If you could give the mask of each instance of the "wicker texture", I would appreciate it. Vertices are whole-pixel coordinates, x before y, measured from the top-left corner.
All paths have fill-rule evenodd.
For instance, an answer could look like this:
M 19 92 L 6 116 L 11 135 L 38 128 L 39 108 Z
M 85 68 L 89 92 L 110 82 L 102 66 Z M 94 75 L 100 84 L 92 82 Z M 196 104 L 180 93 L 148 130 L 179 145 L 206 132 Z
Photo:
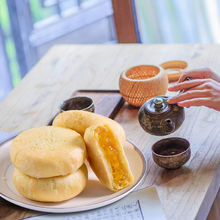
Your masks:
M 121 74 L 119 82 L 120 92 L 125 100 L 126 101 L 130 104 L 137 107 L 141 106 L 141 105 L 149 99 L 153 97 L 166 94 L 168 86 L 168 80 L 167 73 L 160 67 L 155 66 L 151 65 L 139 65 L 141 66 L 136 66 L 129 69 Z

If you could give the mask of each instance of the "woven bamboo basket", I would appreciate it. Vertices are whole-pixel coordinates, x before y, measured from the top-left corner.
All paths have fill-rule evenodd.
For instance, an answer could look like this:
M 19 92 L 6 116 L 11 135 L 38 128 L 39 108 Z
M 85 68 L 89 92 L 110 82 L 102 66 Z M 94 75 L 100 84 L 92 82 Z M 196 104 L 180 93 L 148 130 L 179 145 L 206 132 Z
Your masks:
M 158 66 L 148 65 L 138 65 L 140 66 L 136 66 L 132 67 L 126 71 L 123 72 L 120 76 L 119 84 L 120 90 L 120 92 L 125 100 L 126 101 L 130 104 L 137 107 L 141 106 L 144 103 L 149 99 L 156 96 L 165 95 L 167 91 L 168 85 L 168 79 L 167 74 L 162 68 Z

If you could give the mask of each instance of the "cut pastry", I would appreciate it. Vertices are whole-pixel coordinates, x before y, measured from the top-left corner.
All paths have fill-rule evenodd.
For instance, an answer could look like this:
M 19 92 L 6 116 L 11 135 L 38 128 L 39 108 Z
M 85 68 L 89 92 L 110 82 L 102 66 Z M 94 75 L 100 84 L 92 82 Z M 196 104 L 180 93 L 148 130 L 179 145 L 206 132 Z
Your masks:
M 126 156 L 124 152 L 123 147 L 115 134 L 115 132 L 111 129 L 109 125 L 95 125 L 87 128 L 84 135 L 84 139 L 86 143 L 88 155 L 88 159 L 91 167 L 96 175 L 102 183 L 106 185 L 110 190 L 116 191 L 120 190 L 132 184 L 133 182 L 133 176 L 130 169 Z
M 57 176 L 63 176 L 71 173 L 76 171 L 84 162 L 86 155 L 86 149 L 84 141 L 80 134 L 72 130 L 63 128 L 48 126 L 43 126 L 45 127 L 34 128 L 23 132 L 16 137 L 11 144 L 10 153 L 11 160 L 15 167 L 25 174 L 37 178 L 45 178 Z
M 84 165 L 75 172 L 65 176 L 54 177 L 48 178 L 39 179 L 28 176 L 24 174 L 15 168 L 13 175 L 13 182 L 16 188 L 20 194 L 29 199 L 37 201 L 46 202 L 58 202 L 62 201 L 67 200 L 76 196 L 83 191 L 86 186 L 88 179 L 88 173 L 87 169 L 85 165 Z
M 85 111 L 75 110 L 71 110 L 73 111 L 66 111 L 61 113 L 57 116 L 56 117 L 53 122 L 53 126 L 68 128 L 72 129 L 79 133 L 83 136 L 86 129 L 91 126 L 94 125 L 103 124 L 107 124 L 116 134 L 116 135 L 121 143 L 121 145 L 124 145 L 125 141 L 125 133 L 122 127 L 115 121 L 111 119 L 101 115 Z

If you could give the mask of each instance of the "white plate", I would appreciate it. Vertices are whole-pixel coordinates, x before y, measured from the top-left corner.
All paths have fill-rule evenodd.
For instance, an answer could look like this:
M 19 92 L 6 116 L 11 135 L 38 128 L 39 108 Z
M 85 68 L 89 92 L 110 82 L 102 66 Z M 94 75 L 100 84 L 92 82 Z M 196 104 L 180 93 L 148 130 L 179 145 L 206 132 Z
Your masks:
M 6 200 L 19 206 L 26 208 L 43 212 L 60 213 L 76 212 L 94 209 L 110 204 L 124 197 L 138 186 L 142 180 L 144 176 L 146 168 L 146 162 L 141 152 L 131 143 L 127 141 L 124 148 L 127 157 L 134 177 L 134 184 L 118 192 L 113 192 L 109 190 L 103 185 L 99 181 L 90 168 L 89 169 L 89 178 L 88 183 L 84 191 L 76 197 L 72 199 L 63 202 L 55 203 L 38 202 L 27 199 L 20 194 L 18 192 L 15 188 L 12 181 L 13 166 L 10 160 L 9 150 L 11 141 L 8 141 L 1 145 L 0 150 L 0 159 L 1 163 L 0 170 L 0 196 Z

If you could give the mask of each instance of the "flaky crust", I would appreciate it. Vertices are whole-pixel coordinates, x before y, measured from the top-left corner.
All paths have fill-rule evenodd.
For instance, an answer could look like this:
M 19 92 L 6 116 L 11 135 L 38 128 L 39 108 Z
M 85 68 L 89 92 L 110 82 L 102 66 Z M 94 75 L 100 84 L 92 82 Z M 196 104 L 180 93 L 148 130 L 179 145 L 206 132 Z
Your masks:
M 80 134 L 72 130 L 68 129 L 49 126 L 43 126 L 45 127 L 34 128 L 23 132 L 16 137 L 11 144 L 10 153 L 11 160 L 15 167 L 25 174 L 37 178 L 45 178 L 57 176 L 63 176 L 71 173 L 76 171 L 84 162 L 86 155 L 86 149 L 84 141 Z
M 73 111 L 66 111 L 61 113 L 57 116 L 56 117 L 53 122 L 53 126 L 68 128 L 72 129 L 79 133 L 83 136 L 86 129 L 91 126 L 101 124 L 107 124 L 115 133 L 117 137 L 123 146 L 125 142 L 125 133 L 122 127 L 115 121 L 111 119 L 101 115 L 85 111 L 75 110 L 71 110 Z
M 98 179 L 112 191 L 116 191 L 120 190 L 125 187 L 117 187 L 117 183 L 115 183 L 113 178 L 112 171 L 108 162 L 101 148 L 96 135 L 95 136 L 95 132 L 96 128 L 104 125 L 95 125 L 88 128 L 87 128 L 84 134 L 84 139 L 86 143 L 88 155 L 88 159 L 91 167 L 98 178 Z M 126 187 L 130 185 L 133 183 L 133 176 L 130 169 L 123 147 L 118 140 L 117 148 L 118 146 L 120 157 L 120 163 L 124 168 L 125 169 L 128 176 L 127 183 Z M 114 138 L 118 138 L 117 137 L 115 133 L 114 130 L 110 130 L 114 136 Z M 121 135 L 119 132 L 117 135 Z
M 84 165 L 75 172 L 65 176 L 55 177 L 40 179 L 33 178 L 26 175 L 21 172 L 15 168 L 13 175 L 13 182 L 16 188 L 20 194 L 29 199 L 37 201 L 46 202 L 60 202 L 72 198 L 76 196 L 83 191 L 86 186 L 88 179 L 88 173 L 87 169 L 85 165 Z
M 112 190 L 113 190 L 112 184 L 113 180 L 112 174 L 108 164 L 101 149 L 97 140 L 95 137 L 94 131 L 96 126 L 92 126 L 88 128 L 87 128 L 84 134 L 84 139 L 86 143 L 88 156 L 88 160 L 91 167 L 94 172 L 100 181 L 108 188 Z

